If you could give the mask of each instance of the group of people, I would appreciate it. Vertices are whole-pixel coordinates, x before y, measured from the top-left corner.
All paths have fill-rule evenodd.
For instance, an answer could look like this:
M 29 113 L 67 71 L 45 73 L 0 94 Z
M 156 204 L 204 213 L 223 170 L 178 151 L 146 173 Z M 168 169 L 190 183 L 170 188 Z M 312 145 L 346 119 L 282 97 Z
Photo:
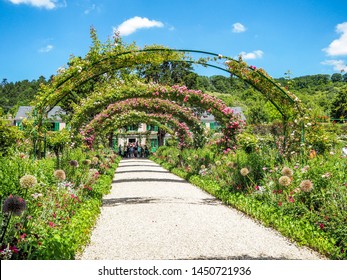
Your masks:
M 123 147 L 121 146 L 123 145 L 119 145 L 118 150 L 118 155 L 123 157 L 126 158 L 147 158 L 149 155 L 149 150 L 147 146 L 147 145 L 142 146 L 138 144 L 138 141 L 134 142 L 136 143 L 129 143 L 126 145 L 125 143 Z

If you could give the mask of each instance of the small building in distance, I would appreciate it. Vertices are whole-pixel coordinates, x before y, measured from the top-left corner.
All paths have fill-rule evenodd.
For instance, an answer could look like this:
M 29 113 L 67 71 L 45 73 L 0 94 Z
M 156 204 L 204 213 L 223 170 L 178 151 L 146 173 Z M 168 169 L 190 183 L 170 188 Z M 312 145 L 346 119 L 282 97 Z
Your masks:
M 116 133 L 115 144 L 123 146 L 129 143 L 137 143 L 140 145 L 147 145 L 151 152 L 155 152 L 158 148 L 158 127 L 148 124 L 142 123 L 137 125 L 133 125 L 118 129 L 118 132 Z M 202 123 L 205 125 L 207 130 L 219 130 L 220 124 L 216 121 L 214 116 L 206 111 L 202 114 L 201 119 Z M 239 114 L 241 119 L 245 121 L 246 119 L 244 115 L 241 107 L 231 107 L 235 114 Z M 173 136 L 166 134 L 164 138 L 164 143 Z
M 49 124 L 49 128 L 47 128 L 51 131 L 57 131 L 61 130 L 66 127 L 66 123 L 62 120 L 61 116 L 66 114 L 64 110 L 59 106 L 55 106 L 48 114 L 46 122 L 50 123 Z M 18 128 L 22 129 L 22 121 L 25 119 L 29 119 L 33 118 L 33 107 L 31 106 L 20 106 L 16 115 L 14 119 L 14 125 L 20 127 Z
M 201 120 L 205 125 L 207 129 L 216 130 L 220 126 L 218 122 L 216 122 L 215 117 L 210 113 L 206 111 L 202 114 Z M 230 107 L 231 110 L 233 110 L 234 114 L 239 115 L 241 119 L 241 120 L 246 121 L 246 120 L 245 116 L 241 107 Z

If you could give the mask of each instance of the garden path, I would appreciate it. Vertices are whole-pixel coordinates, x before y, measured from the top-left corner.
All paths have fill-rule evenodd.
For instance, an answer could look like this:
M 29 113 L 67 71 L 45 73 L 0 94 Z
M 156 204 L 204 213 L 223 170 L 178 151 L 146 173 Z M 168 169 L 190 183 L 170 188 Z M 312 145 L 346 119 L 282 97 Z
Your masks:
M 119 259 L 135 259 L 139 260 L 152 259 L 318 259 L 323 257 L 306 248 L 296 246 L 274 230 L 264 227 L 250 218 L 232 208 L 224 205 L 212 196 L 169 172 L 150 160 L 144 159 L 125 159 L 120 162 L 114 177 L 111 193 L 104 196 L 101 214 L 93 231 L 90 244 L 84 250 L 81 259 L 102 259 L 106 260 Z

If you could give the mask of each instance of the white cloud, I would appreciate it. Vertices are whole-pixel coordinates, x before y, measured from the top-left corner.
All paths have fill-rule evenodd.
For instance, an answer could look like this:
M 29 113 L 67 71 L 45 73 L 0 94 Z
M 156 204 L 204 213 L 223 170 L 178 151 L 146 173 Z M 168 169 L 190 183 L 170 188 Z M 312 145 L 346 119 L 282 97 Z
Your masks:
M 243 52 L 242 52 L 238 55 L 241 56 L 243 60 L 251 59 L 255 59 L 262 58 L 263 54 L 264 54 L 263 51 L 259 50 L 255 50 L 255 51 L 249 53 Z
M 326 65 L 334 66 L 333 67 L 333 69 L 336 71 L 342 71 L 347 72 L 347 63 L 346 65 L 345 61 L 341 60 L 326 60 L 322 62 L 321 63 L 321 64 Z
M 131 34 L 135 32 L 139 29 L 157 27 L 163 27 L 164 25 L 162 22 L 154 20 L 150 20 L 147 18 L 143 18 L 136 16 L 134 17 L 129 19 L 120 24 L 118 27 L 114 28 L 114 32 L 119 32 L 121 36 L 126 36 Z
M 232 32 L 237 33 L 241 33 L 246 31 L 246 27 L 242 24 L 238 22 L 233 24 Z
M 9 0 L 11 3 L 16 4 L 23 4 L 30 5 L 36 7 L 49 9 L 53 9 L 53 8 L 57 7 L 57 1 L 53 0 Z
M 343 22 L 345 23 L 338 24 L 336 27 L 336 32 L 341 34 L 340 38 L 333 41 L 332 41 L 328 47 L 323 49 L 329 56 L 336 56 L 343 55 L 347 55 L 347 22 Z
M 96 9 L 96 5 L 94 4 L 92 4 L 92 6 L 88 8 L 84 11 L 84 14 L 88 15 L 89 13 Z
M 176 30 L 174 26 L 169 26 L 168 30 L 169 28 L 169 31 L 173 31 Z
M 50 44 L 40 49 L 39 50 L 40 53 L 45 53 L 49 52 L 54 48 L 52 44 L 51 46 Z

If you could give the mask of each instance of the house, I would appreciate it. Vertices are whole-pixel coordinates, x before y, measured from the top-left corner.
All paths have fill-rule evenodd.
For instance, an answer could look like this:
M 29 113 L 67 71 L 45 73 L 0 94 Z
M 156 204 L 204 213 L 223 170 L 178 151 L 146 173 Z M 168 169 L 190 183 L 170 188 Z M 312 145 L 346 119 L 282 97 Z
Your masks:
M 121 145 L 123 146 L 129 143 L 134 143 L 138 142 L 138 144 L 143 146 L 147 145 L 153 153 L 158 149 L 158 137 L 157 133 L 158 131 L 158 127 L 145 124 L 146 123 L 140 123 L 142 124 L 128 126 L 125 128 L 119 129 L 117 135 L 117 139 L 115 139 L 115 145 Z M 211 113 L 205 112 L 201 117 L 201 121 L 206 125 L 206 129 L 217 130 L 220 125 L 215 119 L 215 117 Z M 246 120 L 241 107 L 231 107 L 235 114 L 239 114 L 242 120 Z M 164 138 L 164 142 L 172 137 L 167 133 Z
M 142 146 L 147 145 L 151 152 L 155 152 L 158 148 L 159 145 L 158 140 L 158 126 L 149 125 L 149 124 L 142 123 L 138 125 L 130 125 L 126 127 L 119 129 L 117 134 L 116 145 L 120 145 L 123 146 L 129 143 L 137 143 Z M 168 134 L 165 134 L 164 141 L 172 137 Z
M 216 129 L 220 126 L 218 122 L 216 122 L 215 117 L 210 113 L 206 111 L 202 114 L 201 120 L 205 125 L 207 129 L 215 130 Z M 241 107 L 230 107 L 230 109 L 234 111 L 234 114 L 239 115 L 241 119 L 241 120 L 245 121 L 246 119 Z
M 49 122 L 49 128 L 47 128 L 51 131 L 57 131 L 61 130 L 66 127 L 66 123 L 62 120 L 61 115 L 65 115 L 66 114 L 62 109 L 60 106 L 55 106 L 48 114 L 47 119 L 48 124 Z M 22 121 L 25 119 L 29 119 L 33 118 L 33 107 L 31 106 L 20 106 L 16 115 L 14 119 L 14 125 L 20 127 L 18 128 L 22 129 Z

